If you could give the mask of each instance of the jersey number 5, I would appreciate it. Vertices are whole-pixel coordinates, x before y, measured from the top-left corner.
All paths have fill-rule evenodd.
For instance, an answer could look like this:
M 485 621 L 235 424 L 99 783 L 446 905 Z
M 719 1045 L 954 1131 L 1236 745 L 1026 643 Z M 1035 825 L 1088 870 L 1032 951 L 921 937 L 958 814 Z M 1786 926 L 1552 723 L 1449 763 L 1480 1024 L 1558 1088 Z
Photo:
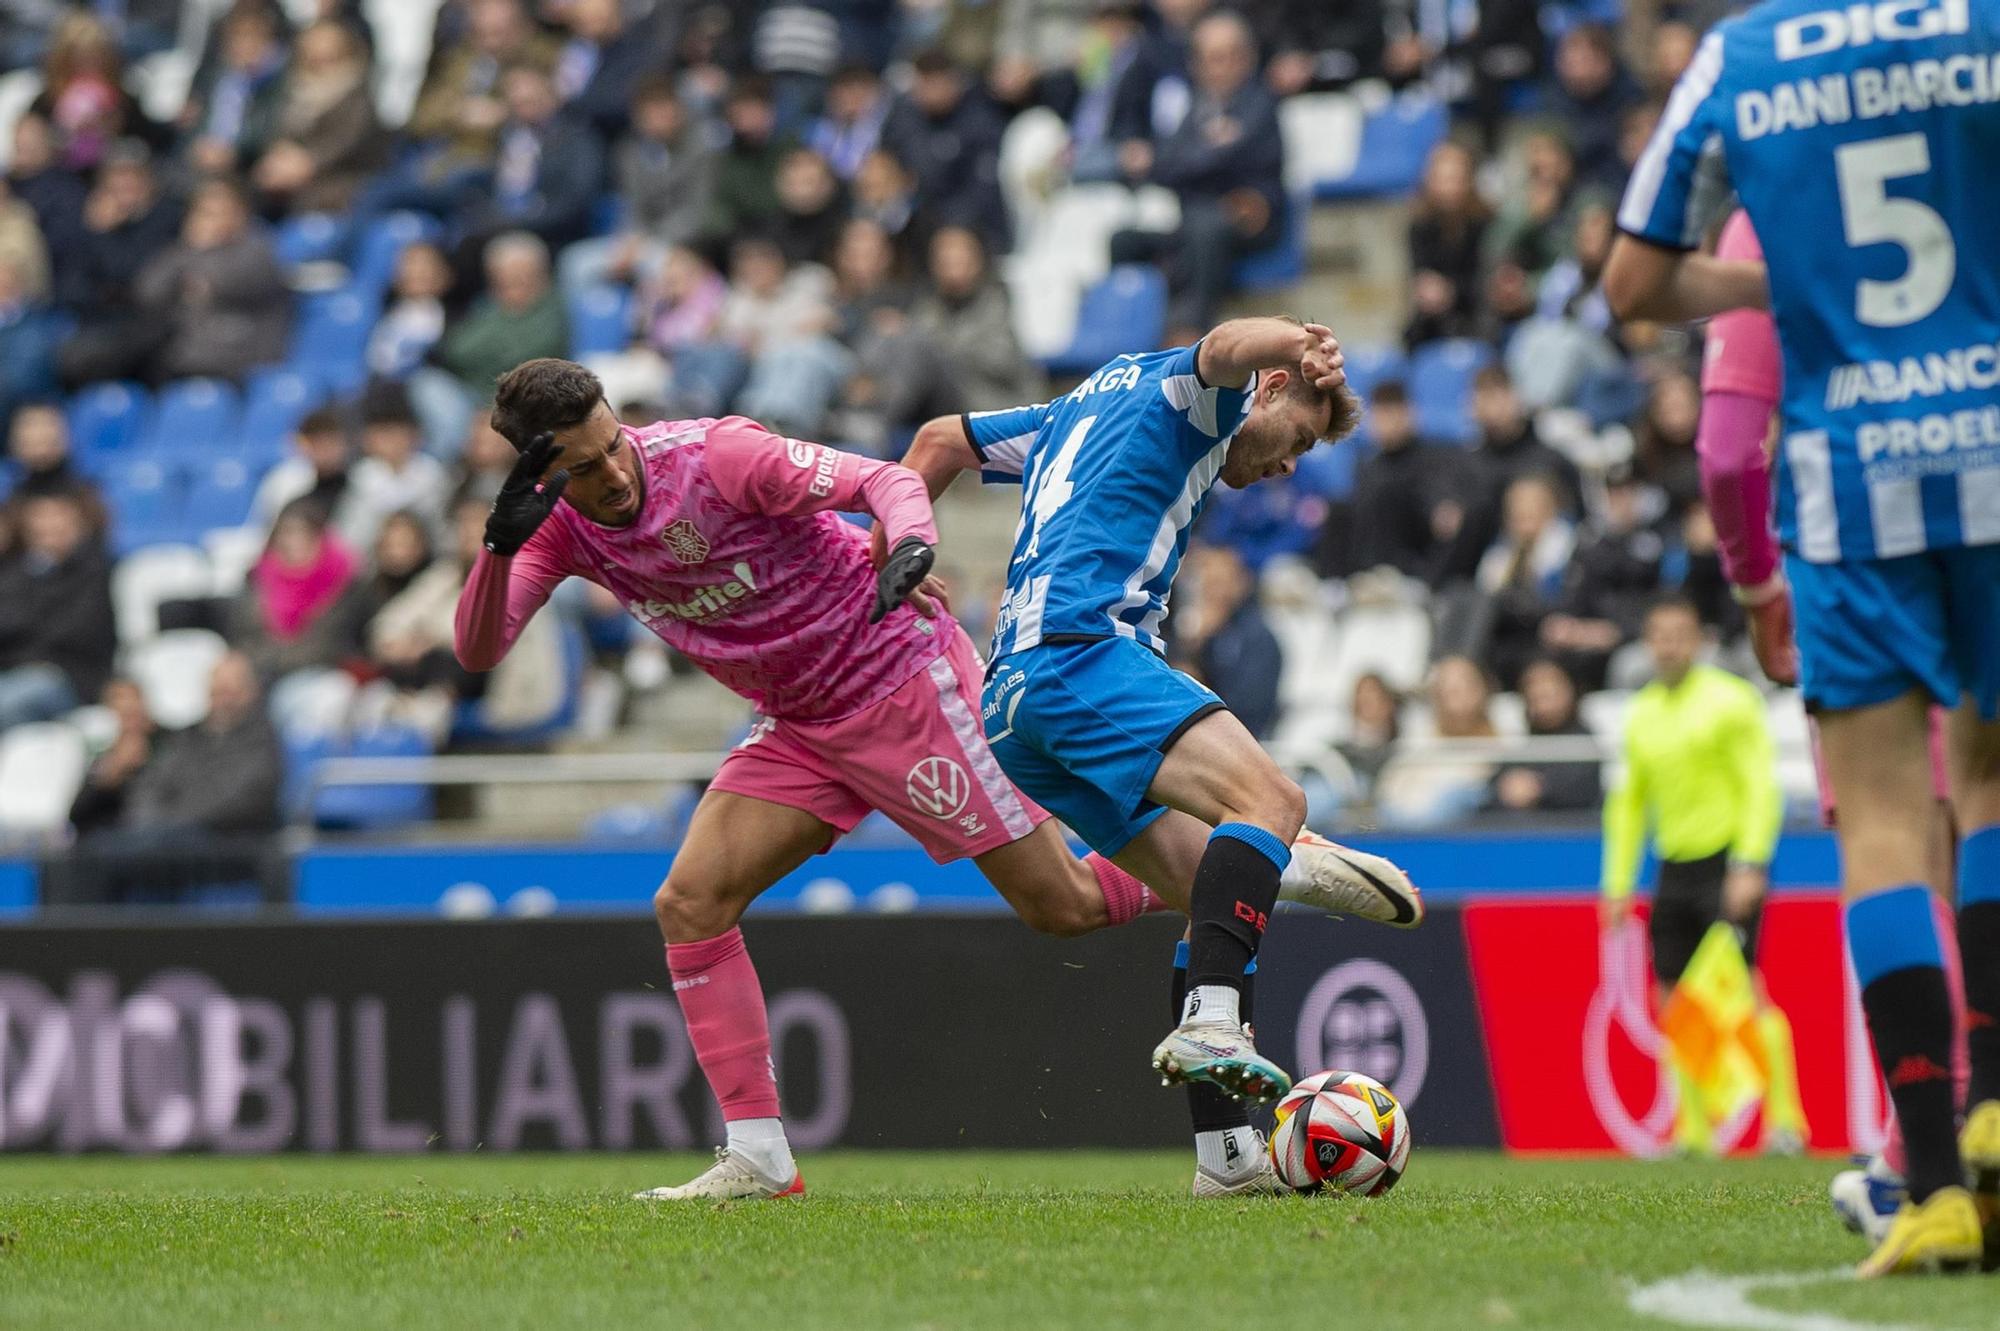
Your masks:
M 1846 241 L 1856 247 L 1882 243 L 1898 244 L 1907 254 L 1905 274 L 1889 282 L 1865 278 L 1857 283 L 1855 306 L 1858 321 L 1873 327 L 1901 327 L 1921 320 L 1939 308 L 1951 288 L 1956 268 L 1956 246 L 1947 222 L 1933 208 L 1917 200 L 1888 196 L 1885 182 L 1927 173 L 1931 166 L 1928 140 L 1923 133 L 1909 133 L 1844 145 L 1835 152 L 1837 176 Z

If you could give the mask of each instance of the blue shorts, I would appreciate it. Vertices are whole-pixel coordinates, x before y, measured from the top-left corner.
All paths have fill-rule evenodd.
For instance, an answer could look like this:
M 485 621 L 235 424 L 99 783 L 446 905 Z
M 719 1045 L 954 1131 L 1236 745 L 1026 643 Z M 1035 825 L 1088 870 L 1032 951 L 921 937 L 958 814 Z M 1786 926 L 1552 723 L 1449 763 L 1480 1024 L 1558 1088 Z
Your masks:
M 1832 710 L 1870 707 L 1919 688 L 1940 706 L 1955 707 L 1969 694 L 1984 718 L 1992 721 L 2000 710 L 2000 544 L 1946 548 L 1888 559 L 1818 564 L 1787 554 L 1786 568 L 1794 599 L 1803 694 L 1810 707 Z
M 996 660 L 983 690 L 982 715 L 986 737 L 1009 778 L 1098 852 L 1114 855 L 1165 811 L 1145 797 L 1167 750 L 1194 722 L 1225 706 L 1217 695 L 1132 639 L 1112 638 L 1099 641 L 1047 643 Z

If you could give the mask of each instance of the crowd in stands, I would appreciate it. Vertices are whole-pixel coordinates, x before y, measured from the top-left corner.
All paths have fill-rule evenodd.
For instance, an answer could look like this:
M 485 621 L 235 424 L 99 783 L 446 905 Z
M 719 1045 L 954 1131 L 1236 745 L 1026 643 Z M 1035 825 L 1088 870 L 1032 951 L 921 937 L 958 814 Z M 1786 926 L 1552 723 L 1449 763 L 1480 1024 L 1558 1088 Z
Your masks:
M 641 416 L 746 413 L 784 431 L 894 457 L 923 419 L 1060 392 L 1072 370 L 1028 309 L 1052 263 L 1078 266 L 1070 286 L 1166 281 L 1147 318 L 1074 332 L 1130 351 L 1195 337 L 1251 285 L 1267 308 L 1287 303 L 1248 266 L 1298 247 L 1311 196 L 1409 198 L 1407 312 L 1399 345 L 1349 345 L 1350 374 L 1370 406 L 1360 440 L 1314 456 L 1297 484 L 1216 496 L 1175 617 L 1176 649 L 1263 736 L 1321 741 L 1352 773 L 1341 805 L 1393 821 L 1590 806 L 1595 768 L 1483 763 L 1398 774 L 1393 755 L 1416 715 L 1439 738 L 1491 735 L 1493 694 L 1520 694 L 1528 733 L 1579 736 L 1578 698 L 1643 680 L 1632 639 L 1652 597 L 1687 593 L 1724 647 L 1738 634 L 1694 468 L 1697 345 L 1683 335 L 1615 325 L 1598 288 L 1617 191 L 1710 12 L 1593 0 L 1416 5 L 1403 0 L 737 0 L 425 0 L 428 56 L 401 106 L 388 91 L 380 3 L 129 0 L 117 6 L 22 4 L 0 11 L 0 71 L 36 86 L 12 125 L 0 200 L 0 403 L 10 451 L 0 489 L 0 730 L 102 702 L 114 715 L 72 820 L 86 840 L 143 826 L 275 827 L 290 796 L 220 809 L 116 797 L 176 750 L 240 744 L 243 770 L 295 747 L 289 727 L 326 714 L 407 728 L 420 746 L 546 738 L 572 714 L 584 661 L 615 658 L 632 638 L 616 607 L 578 588 L 493 677 L 467 677 L 450 658 L 450 600 L 511 452 L 484 419 L 496 375 L 530 356 L 576 355 L 600 370 L 618 407 Z M 112 605 L 116 563 L 164 542 L 208 547 L 214 585 L 175 585 L 135 634 L 208 632 L 217 715 L 255 705 L 277 729 L 155 725 L 124 672 L 136 638 Z M 1371 187 L 1299 180 L 1293 120 L 1331 93 L 1369 108 L 1369 127 L 1435 124 L 1404 181 Z M 1388 604 L 1419 608 L 1426 625 L 1415 669 L 1353 669 L 1315 685 L 1289 623 Z M 144 75 L 178 49 L 192 73 L 165 116 Z M 1060 203 L 1085 196 L 1125 200 L 1081 233 Z

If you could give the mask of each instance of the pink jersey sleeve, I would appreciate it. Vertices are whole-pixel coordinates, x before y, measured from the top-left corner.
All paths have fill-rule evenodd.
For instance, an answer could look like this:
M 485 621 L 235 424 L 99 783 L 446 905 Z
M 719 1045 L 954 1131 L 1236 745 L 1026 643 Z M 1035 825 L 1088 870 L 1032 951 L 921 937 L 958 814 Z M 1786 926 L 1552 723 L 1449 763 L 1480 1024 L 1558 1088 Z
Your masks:
M 1768 410 L 1775 410 L 1782 395 L 1782 361 L 1774 323 L 1768 312 L 1744 309 L 1725 312 L 1712 319 L 1708 327 L 1701 382 L 1704 392 L 1732 392 L 1766 401 Z M 1717 258 L 1761 261 L 1764 254 L 1746 213 L 1739 209 L 1725 224 L 1717 246 Z
M 745 511 L 774 516 L 804 515 L 824 511 L 868 512 L 883 524 L 889 547 L 912 535 L 934 545 L 938 539 L 926 486 L 915 472 L 896 464 L 872 460 L 823 445 L 778 437 L 742 417 L 718 421 L 708 434 L 705 463 L 718 492 L 732 505 Z
M 490 671 L 503 659 L 524 626 L 545 603 L 568 573 L 537 538 L 533 538 L 512 558 L 501 558 L 481 549 L 459 599 L 454 624 L 454 651 L 461 665 L 472 671 Z
M 1738 587 L 1765 584 L 1777 568 L 1777 549 L 1771 525 L 1771 484 L 1765 444 L 1782 389 L 1777 337 L 1769 314 L 1741 309 L 1717 316 L 1710 324 L 1702 380 L 1704 399 L 1697 440 L 1703 492 L 1715 527 L 1724 574 Z M 1763 254 L 1745 213 L 1739 210 L 1726 223 L 1716 251 L 1721 258 L 1761 259 Z

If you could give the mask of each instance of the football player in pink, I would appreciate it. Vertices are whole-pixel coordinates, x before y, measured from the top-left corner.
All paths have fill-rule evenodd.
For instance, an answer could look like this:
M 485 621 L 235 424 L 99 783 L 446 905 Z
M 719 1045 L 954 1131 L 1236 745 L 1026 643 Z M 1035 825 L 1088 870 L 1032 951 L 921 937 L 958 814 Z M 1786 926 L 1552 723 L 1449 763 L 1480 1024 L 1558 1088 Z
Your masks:
M 1173 866 L 1158 894 L 1099 855 L 1078 861 L 1047 814 L 1007 782 L 983 735 L 978 713 L 982 663 L 929 577 L 937 537 L 924 481 L 906 468 L 775 435 L 740 417 L 621 426 L 593 373 L 566 360 L 525 362 L 499 380 L 492 423 L 522 454 L 496 501 L 457 612 L 456 653 L 468 670 L 490 669 L 565 577 L 581 576 L 609 590 L 652 632 L 757 707 L 757 722 L 714 777 L 655 901 L 670 973 L 697 1058 L 723 1110 L 728 1141 L 713 1167 L 688 1185 L 639 1194 L 649 1200 L 796 1195 L 804 1189 L 782 1129 L 763 996 L 736 922 L 755 897 L 879 808 L 941 861 L 970 857 L 1027 924 L 1054 935 L 1078 935 L 1168 905 L 1184 909 L 1196 865 Z M 1300 847 L 1287 898 L 1387 918 L 1378 887 L 1316 837 Z M 886 556 L 877 570 L 866 533 L 835 514 L 871 513 L 885 534 Z M 1387 862 L 1349 851 L 1348 856 L 1407 883 Z
M 1723 568 L 1749 618 L 1753 645 L 1760 665 L 1774 683 L 1797 683 L 1797 656 L 1792 627 L 1792 608 L 1771 523 L 1771 491 L 1768 446 L 1782 391 L 1782 360 L 1774 321 L 1768 312 L 1740 308 L 1715 316 L 1708 329 L 1702 375 L 1703 405 L 1697 440 L 1704 493 L 1718 537 Z M 1953 1074 L 1961 1110 L 1970 1073 L 1964 1014 L 1964 993 L 1951 903 L 1956 842 L 1946 762 L 1945 710 L 1931 707 L 1930 747 L 1938 826 L 1933 841 L 1934 910 L 1954 1011 Z M 1878 1243 L 1902 1199 L 1903 1141 L 1893 1117 L 1889 1143 L 1867 1169 L 1843 1171 L 1832 1184 L 1834 1204 L 1844 1221 Z M 1762 261 L 1764 254 L 1746 213 L 1738 209 L 1726 222 L 1717 245 L 1717 258 Z M 1820 764 L 1821 814 L 1829 828 L 1836 817 L 1830 785 Z

